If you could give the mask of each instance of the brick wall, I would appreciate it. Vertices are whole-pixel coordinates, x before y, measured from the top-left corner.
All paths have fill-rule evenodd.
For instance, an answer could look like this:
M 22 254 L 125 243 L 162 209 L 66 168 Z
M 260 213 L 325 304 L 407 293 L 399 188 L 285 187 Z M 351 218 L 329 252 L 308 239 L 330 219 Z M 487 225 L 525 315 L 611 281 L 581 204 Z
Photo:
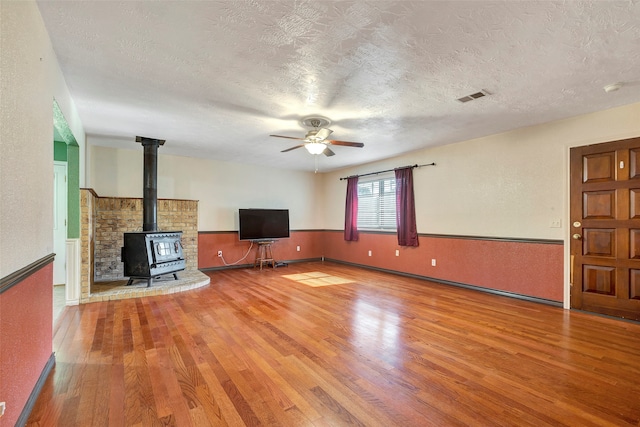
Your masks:
M 126 198 L 98 197 L 93 194 L 94 217 L 93 222 L 93 257 L 94 281 L 123 279 L 123 265 L 121 259 L 121 248 L 123 244 L 123 236 L 125 232 L 131 232 L 142 231 L 143 217 L 143 200 L 139 198 Z M 183 252 L 185 256 L 187 270 L 197 270 L 198 254 L 197 225 L 198 207 L 198 201 L 186 200 L 160 199 L 158 203 L 158 226 L 160 231 L 183 231 L 182 238 Z M 84 209 L 90 211 L 90 203 L 83 203 L 83 227 L 84 229 Z M 85 192 L 92 194 L 87 190 L 83 190 L 83 198 Z M 85 233 L 83 229 L 83 238 Z
M 96 214 L 95 207 L 96 209 L 95 200 L 98 198 L 92 190 L 85 189 L 81 189 L 80 194 L 80 205 L 81 223 L 80 238 L 81 264 L 80 268 L 81 272 L 81 278 L 80 303 L 89 300 L 91 286 L 94 280 L 94 244 L 95 228 L 94 221 Z

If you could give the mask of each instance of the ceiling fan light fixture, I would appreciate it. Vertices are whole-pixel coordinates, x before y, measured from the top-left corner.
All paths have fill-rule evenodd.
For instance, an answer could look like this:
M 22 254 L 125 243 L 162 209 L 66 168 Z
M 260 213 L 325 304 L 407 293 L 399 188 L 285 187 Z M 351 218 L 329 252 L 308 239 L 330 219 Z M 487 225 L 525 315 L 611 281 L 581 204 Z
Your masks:
M 288 152 L 303 147 L 311 154 L 316 156 L 323 154 L 328 157 L 334 156 L 336 154 L 331 150 L 330 146 L 336 146 L 357 147 L 361 148 L 365 145 L 360 142 L 355 142 L 336 140 L 330 140 L 326 138 L 334 132 L 326 127 L 332 122 L 326 118 L 317 116 L 311 116 L 302 119 L 300 123 L 313 129 L 308 130 L 304 138 L 280 135 L 269 135 L 273 137 L 283 138 L 304 141 L 297 145 L 281 151 Z
M 305 147 L 310 154 L 317 155 L 322 154 L 326 148 L 326 145 L 322 143 L 318 142 L 310 142 L 305 144 Z

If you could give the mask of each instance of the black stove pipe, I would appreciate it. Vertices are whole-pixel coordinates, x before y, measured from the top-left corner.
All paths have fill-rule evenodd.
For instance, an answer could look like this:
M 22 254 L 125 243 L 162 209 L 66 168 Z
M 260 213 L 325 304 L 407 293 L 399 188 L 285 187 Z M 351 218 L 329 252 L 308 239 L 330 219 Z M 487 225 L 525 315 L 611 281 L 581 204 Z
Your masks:
M 158 231 L 157 218 L 157 155 L 158 147 L 164 144 L 165 140 L 136 136 L 136 142 L 141 142 L 144 150 L 144 160 L 143 181 L 144 185 L 143 192 L 143 231 Z

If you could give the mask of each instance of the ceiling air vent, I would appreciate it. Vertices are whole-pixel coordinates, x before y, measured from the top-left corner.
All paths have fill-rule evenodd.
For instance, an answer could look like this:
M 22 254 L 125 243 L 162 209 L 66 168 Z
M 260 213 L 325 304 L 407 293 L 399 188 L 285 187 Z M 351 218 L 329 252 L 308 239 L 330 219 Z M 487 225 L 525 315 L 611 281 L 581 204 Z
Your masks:
M 481 90 L 481 91 L 462 97 L 457 99 L 459 102 L 464 103 L 486 96 L 490 95 L 490 93 L 485 90 Z

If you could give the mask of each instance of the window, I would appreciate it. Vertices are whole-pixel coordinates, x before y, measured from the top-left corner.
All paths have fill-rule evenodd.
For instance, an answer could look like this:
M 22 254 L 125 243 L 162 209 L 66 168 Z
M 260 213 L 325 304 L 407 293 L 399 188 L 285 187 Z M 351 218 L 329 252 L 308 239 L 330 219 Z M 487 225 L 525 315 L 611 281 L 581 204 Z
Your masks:
M 358 229 L 396 230 L 396 186 L 394 177 L 389 177 L 358 183 Z

